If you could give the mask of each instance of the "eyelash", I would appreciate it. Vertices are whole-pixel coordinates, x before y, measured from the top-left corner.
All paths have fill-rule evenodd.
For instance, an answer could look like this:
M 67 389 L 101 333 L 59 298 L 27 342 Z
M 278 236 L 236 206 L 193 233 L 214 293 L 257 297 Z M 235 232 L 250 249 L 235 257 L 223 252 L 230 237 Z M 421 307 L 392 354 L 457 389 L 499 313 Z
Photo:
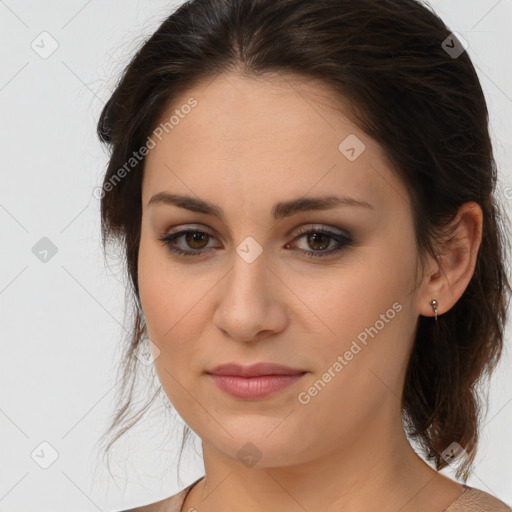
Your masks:
M 301 250 L 305 256 L 314 258 L 330 256 L 341 251 L 353 243 L 350 236 L 342 235 L 338 233 L 334 233 L 323 228 L 314 228 L 299 228 L 298 234 L 293 241 L 297 240 L 308 234 L 320 234 L 325 235 L 336 241 L 340 246 L 334 249 L 311 251 Z M 201 233 L 213 237 L 213 235 L 207 231 L 202 231 L 198 229 L 186 229 L 158 238 L 168 250 L 180 256 L 188 257 L 189 256 L 196 257 L 202 255 L 209 250 L 186 250 L 180 249 L 172 245 L 173 241 L 188 233 Z

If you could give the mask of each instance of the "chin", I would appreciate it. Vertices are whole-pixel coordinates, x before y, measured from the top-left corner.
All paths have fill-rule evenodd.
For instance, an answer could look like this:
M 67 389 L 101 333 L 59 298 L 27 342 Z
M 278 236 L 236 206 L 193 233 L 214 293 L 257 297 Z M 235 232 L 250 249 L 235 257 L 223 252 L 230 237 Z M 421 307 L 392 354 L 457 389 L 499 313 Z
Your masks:
M 235 421 L 226 421 L 217 417 L 219 422 L 225 429 L 219 427 L 221 436 L 212 438 L 211 432 L 207 435 L 199 435 L 203 441 L 227 458 L 234 460 L 247 467 L 282 467 L 305 462 L 307 457 L 304 445 L 304 425 L 293 428 L 291 417 L 283 421 L 283 415 L 278 419 L 272 419 L 260 417 L 260 422 L 254 415 L 250 415 L 239 422 Z

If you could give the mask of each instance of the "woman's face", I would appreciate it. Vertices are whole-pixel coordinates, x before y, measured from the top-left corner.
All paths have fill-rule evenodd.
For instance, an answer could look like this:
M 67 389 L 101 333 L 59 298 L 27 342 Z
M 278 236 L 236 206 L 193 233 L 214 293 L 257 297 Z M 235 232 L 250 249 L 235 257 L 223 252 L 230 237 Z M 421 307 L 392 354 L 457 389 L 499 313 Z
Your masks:
M 143 208 L 138 273 L 141 301 L 150 339 L 160 352 L 154 362 L 162 387 L 181 417 L 217 453 L 243 463 L 247 454 L 266 467 L 304 462 L 347 445 L 376 428 L 397 432 L 401 426 L 400 403 L 404 374 L 419 312 L 420 291 L 414 291 L 417 258 L 410 205 L 405 188 L 394 175 L 379 146 L 352 123 L 320 84 L 292 79 L 268 81 L 247 79 L 231 74 L 205 82 L 183 94 L 161 119 L 175 116 L 166 129 L 157 128 L 152 138 L 156 144 L 146 156 L 142 192 Z M 281 390 L 259 398 L 234 396 L 218 387 L 208 371 L 224 363 L 249 364 L 271 362 L 306 371 Z M 150 200 L 161 193 L 190 197 L 196 202 L 206 202 L 222 215 L 190 210 L 167 201 Z M 324 203 L 324 208 L 307 208 L 309 200 L 337 196 L 341 202 Z M 165 245 L 159 238 L 190 229 Z M 171 248 L 192 251 L 194 255 L 180 255 Z

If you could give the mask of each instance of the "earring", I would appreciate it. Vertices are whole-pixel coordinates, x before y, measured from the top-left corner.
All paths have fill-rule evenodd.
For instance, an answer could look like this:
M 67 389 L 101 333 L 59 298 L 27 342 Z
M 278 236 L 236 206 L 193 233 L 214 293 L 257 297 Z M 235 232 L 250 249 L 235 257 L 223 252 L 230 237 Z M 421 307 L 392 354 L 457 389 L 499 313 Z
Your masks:
M 437 323 L 437 315 L 438 309 L 437 311 L 438 301 L 434 299 L 430 301 L 430 303 L 432 307 L 435 314 L 435 319 Z

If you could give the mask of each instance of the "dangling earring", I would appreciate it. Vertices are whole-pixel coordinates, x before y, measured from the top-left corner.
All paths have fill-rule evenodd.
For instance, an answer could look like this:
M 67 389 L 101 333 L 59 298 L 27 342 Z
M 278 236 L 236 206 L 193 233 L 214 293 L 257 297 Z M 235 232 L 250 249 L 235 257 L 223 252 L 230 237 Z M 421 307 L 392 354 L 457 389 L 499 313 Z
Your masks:
M 430 301 L 430 303 L 432 307 L 435 314 L 435 319 L 437 323 L 437 312 L 438 312 L 437 308 L 438 304 L 437 300 L 434 299 Z

